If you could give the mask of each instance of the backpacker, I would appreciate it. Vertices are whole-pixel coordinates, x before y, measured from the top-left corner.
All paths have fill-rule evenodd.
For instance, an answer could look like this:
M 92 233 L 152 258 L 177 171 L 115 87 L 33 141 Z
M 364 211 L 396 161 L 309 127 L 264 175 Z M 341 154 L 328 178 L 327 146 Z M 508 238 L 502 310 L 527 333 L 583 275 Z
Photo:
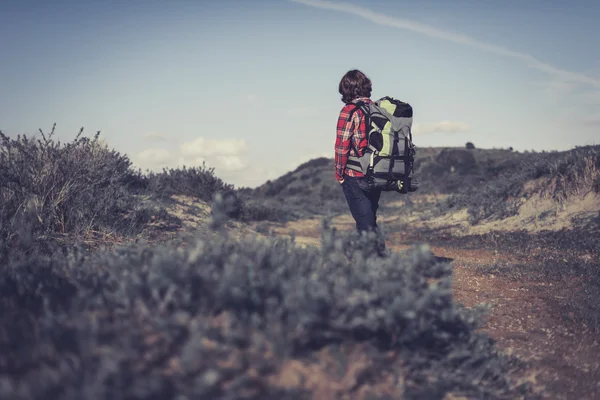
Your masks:
M 405 193 L 416 191 L 418 187 L 418 183 L 412 175 L 415 151 L 411 133 L 413 110 L 409 104 L 386 96 L 371 104 L 360 101 L 356 102 L 356 107 L 350 112 L 350 119 L 355 110 L 362 109 L 366 119 L 368 146 L 361 157 L 349 156 L 346 168 L 362 172 L 367 178 L 370 187 L 378 188 L 384 191 L 394 191 Z M 356 148 L 354 153 L 359 154 Z

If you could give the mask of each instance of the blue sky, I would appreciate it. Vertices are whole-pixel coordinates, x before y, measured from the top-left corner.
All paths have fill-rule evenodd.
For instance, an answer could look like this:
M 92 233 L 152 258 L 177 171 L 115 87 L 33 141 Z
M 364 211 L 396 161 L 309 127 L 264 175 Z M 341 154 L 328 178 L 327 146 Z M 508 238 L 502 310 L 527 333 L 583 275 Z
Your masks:
M 518 150 L 561 150 L 600 142 L 600 34 L 600 2 L 540 0 L 518 1 L 433 0 L 413 1 L 371 0 L 331 1 L 314 0 L 126 1 L 51 1 L 5 0 L 0 5 L 0 127 L 7 134 L 34 133 L 40 128 L 47 130 L 56 122 L 58 138 L 69 141 L 83 125 L 90 136 L 100 129 L 107 144 L 126 154 L 141 168 L 159 170 L 164 166 L 198 165 L 204 161 L 216 169 L 217 175 L 237 186 L 254 186 L 274 178 L 317 156 L 333 157 L 336 118 L 342 105 L 337 89 L 339 80 L 348 69 L 359 68 L 373 80 L 373 99 L 389 95 L 412 104 L 415 110 L 414 139 L 418 146 L 463 146 L 468 140 L 483 148 L 514 148 Z

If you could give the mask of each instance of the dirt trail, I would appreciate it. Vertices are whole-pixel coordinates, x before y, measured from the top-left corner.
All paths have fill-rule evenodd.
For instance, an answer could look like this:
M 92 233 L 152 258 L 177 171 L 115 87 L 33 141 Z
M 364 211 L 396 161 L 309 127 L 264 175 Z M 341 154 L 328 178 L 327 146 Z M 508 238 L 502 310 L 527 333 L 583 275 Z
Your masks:
M 529 372 L 521 379 L 531 382 L 536 388 L 545 389 L 547 399 L 600 399 L 600 338 L 580 323 L 576 322 L 565 314 L 560 300 L 568 297 L 569 291 L 577 290 L 575 281 L 546 282 L 532 281 L 519 281 L 490 273 L 485 273 L 476 267 L 492 265 L 499 261 L 514 261 L 515 255 L 487 249 L 462 249 L 449 247 L 431 247 L 436 256 L 452 258 L 454 273 L 454 293 L 458 301 L 470 308 L 484 302 L 492 306 L 486 325 L 483 329 L 494 339 L 505 353 L 514 355 L 528 364 Z M 287 235 L 294 231 L 296 242 L 302 245 L 320 245 L 320 222 L 316 220 L 304 220 L 273 228 L 273 234 Z M 410 246 L 400 244 L 393 236 L 388 239 L 388 246 L 395 251 L 402 251 Z M 342 218 L 333 224 L 341 230 L 352 229 L 352 221 Z
M 521 282 L 492 274 L 485 274 L 474 270 L 473 265 L 485 265 L 503 255 L 486 250 L 474 251 L 465 251 L 458 249 L 437 247 L 431 250 L 438 256 L 453 258 L 454 280 L 454 292 L 457 300 L 469 307 L 482 303 L 487 303 L 493 305 L 485 329 L 506 353 L 515 355 L 529 364 L 531 375 L 524 377 L 537 386 L 547 388 L 548 398 L 555 399 L 600 399 L 600 338 L 580 324 L 575 323 L 568 315 L 563 315 L 564 308 L 560 306 L 560 301 L 570 291 L 575 289 L 575 282 Z

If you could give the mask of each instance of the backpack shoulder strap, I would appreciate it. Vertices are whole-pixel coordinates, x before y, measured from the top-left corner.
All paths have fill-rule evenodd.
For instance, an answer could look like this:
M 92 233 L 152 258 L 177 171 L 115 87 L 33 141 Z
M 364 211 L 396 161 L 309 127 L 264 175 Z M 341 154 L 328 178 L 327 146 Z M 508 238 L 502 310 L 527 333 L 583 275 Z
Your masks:
M 369 105 L 367 104 L 363 101 L 357 101 L 354 108 L 350 111 L 348 118 L 348 120 L 351 120 L 353 115 L 357 110 L 361 110 L 363 112 L 365 120 L 366 131 L 367 143 L 369 140 L 369 128 L 370 124 L 369 117 Z M 354 148 L 354 147 L 351 141 L 351 145 L 357 155 L 358 153 L 358 149 Z
M 359 101 L 353 104 L 356 106 L 350 111 L 349 116 L 348 118 L 351 119 L 354 113 L 355 112 L 360 109 L 361 110 L 364 112 L 365 112 L 364 107 L 365 107 L 365 103 L 363 101 Z
M 370 124 L 370 105 L 362 101 L 358 101 L 355 108 L 350 111 L 348 119 L 351 120 L 352 116 L 357 110 L 361 110 L 363 112 L 365 120 L 365 124 L 367 128 L 367 138 Z

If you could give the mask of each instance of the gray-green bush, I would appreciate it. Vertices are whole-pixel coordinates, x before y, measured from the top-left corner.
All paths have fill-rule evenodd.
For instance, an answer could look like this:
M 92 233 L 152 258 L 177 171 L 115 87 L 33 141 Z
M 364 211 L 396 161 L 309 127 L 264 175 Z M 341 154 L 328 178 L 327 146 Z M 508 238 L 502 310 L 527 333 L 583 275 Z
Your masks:
M 53 139 L 54 127 L 47 136 L 40 129 L 41 139 L 35 140 L 21 135 L 13 139 L 0 132 L 0 243 L 15 245 L 22 242 L 18 236 L 20 226 L 27 223 L 29 228 L 28 234 L 38 239 L 32 244 L 39 247 L 45 243 L 65 241 L 67 236 L 82 238 L 98 232 L 132 235 L 139 231 L 149 218 L 147 210 L 137 209 L 134 197 L 130 195 L 127 186 L 132 177 L 129 158 L 100 144 L 98 140 L 99 132 L 92 138 L 82 137 L 83 127 L 73 141 L 64 144 Z
M 214 168 L 210 168 L 204 163 L 198 167 L 165 168 L 161 173 L 147 172 L 147 191 L 160 198 L 165 198 L 174 195 L 185 195 L 194 197 L 208 202 L 212 201 L 213 197 L 217 192 L 222 193 L 233 192 L 234 186 L 226 183 L 214 174 Z
M 48 257 L 34 256 L 14 262 L 0 271 L 0 398 L 23 399 L 70 399 L 249 398 L 258 399 L 311 398 L 311 388 L 300 383 L 279 386 L 275 378 L 289 360 L 312 364 L 317 350 L 324 348 L 338 349 L 341 376 L 354 367 L 345 360 L 340 346 L 363 343 L 371 361 L 358 385 L 367 387 L 379 384 L 391 374 L 390 393 L 410 398 L 443 398 L 445 393 L 463 394 L 472 398 L 510 399 L 526 387 L 514 388 L 507 375 L 518 366 L 497 353 L 491 341 L 483 334 L 475 332 L 480 322 L 480 312 L 465 309 L 453 301 L 451 265 L 437 262 L 425 248 L 413 248 L 409 253 L 382 259 L 367 257 L 373 250 L 372 238 L 341 235 L 333 229 L 325 228 L 320 249 L 299 248 L 290 240 L 233 239 L 223 234 L 202 234 L 184 243 L 150 247 L 142 244 L 123 246 L 107 252 L 88 253 L 82 250 Z M 399 355 L 395 362 L 385 357 L 390 351 Z M 438 281 L 432 285 L 427 278 L 436 276 Z

